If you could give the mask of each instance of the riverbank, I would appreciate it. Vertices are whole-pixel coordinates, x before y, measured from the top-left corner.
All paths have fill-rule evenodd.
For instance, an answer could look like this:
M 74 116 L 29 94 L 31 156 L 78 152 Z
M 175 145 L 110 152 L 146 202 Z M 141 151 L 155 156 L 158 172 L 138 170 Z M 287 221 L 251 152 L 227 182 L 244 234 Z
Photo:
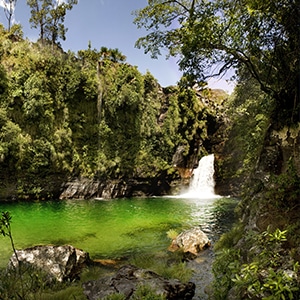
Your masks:
M 156 198 L 141 198 L 117 199 L 109 201 L 89 200 L 73 200 L 12 203 L 0 203 L 0 211 L 10 211 L 12 216 L 12 227 L 15 244 L 18 249 L 41 244 L 52 244 L 56 245 L 71 244 L 90 253 L 92 260 L 106 260 L 115 261 L 117 265 L 105 266 L 98 269 L 94 267 L 87 272 L 103 274 L 104 271 L 112 272 L 122 264 L 131 263 L 140 267 L 151 269 L 157 264 L 158 272 L 170 276 L 185 276 L 196 281 L 196 294 L 200 296 L 204 293 L 204 288 L 211 279 L 209 274 L 213 256 L 208 252 L 203 253 L 203 260 L 205 254 L 210 254 L 206 257 L 204 274 L 196 273 L 204 271 L 200 261 L 183 263 L 166 250 L 171 242 L 167 235 L 168 230 L 180 231 L 194 226 L 200 226 L 203 230 L 214 243 L 222 233 L 228 231 L 233 221 L 232 216 L 237 200 L 229 198 L 206 199 Z M 0 254 L 1 266 L 5 267 L 12 252 L 8 239 L 2 238 L 0 244 L 2 250 Z M 178 262 L 168 270 L 167 265 L 174 260 Z M 83 280 L 91 275 L 84 274 Z M 180 275 L 174 275 L 174 271 Z

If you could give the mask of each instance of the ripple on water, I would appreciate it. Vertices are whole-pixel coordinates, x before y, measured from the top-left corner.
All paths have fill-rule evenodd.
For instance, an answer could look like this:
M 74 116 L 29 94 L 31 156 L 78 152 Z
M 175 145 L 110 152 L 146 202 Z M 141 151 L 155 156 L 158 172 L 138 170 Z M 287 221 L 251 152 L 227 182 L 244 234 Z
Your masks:
M 0 211 L 9 211 L 12 216 L 12 231 L 17 249 L 43 244 L 71 244 L 90 253 L 91 257 L 105 258 L 122 257 L 125 252 L 127 256 L 137 251 L 141 253 L 150 251 L 154 253 L 168 248 L 170 241 L 166 235 L 169 230 L 174 229 L 178 232 L 194 226 L 200 226 L 213 241 L 227 228 L 227 222 L 232 222 L 232 215 L 227 212 L 233 208 L 228 199 L 203 200 L 175 198 L 158 198 L 132 199 L 122 199 L 110 201 L 78 201 L 74 200 L 62 201 L 53 201 L 28 203 L 0 203 Z M 12 252 L 8 238 L 1 238 L 0 243 L 0 265 L 5 267 Z

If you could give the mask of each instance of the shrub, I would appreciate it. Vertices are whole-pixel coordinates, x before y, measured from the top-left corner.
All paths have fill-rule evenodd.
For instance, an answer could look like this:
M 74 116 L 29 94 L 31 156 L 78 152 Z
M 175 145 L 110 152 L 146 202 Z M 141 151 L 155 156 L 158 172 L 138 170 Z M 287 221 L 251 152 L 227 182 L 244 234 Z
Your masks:
M 229 249 L 223 249 L 217 256 L 213 268 L 215 276 L 214 286 L 215 290 L 215 299 L 226 299 L 230 293 L 235 299 L 263 299 L 267 300 L 292 299 L 299 299 L 300 294 L 299 285 L 299 263 L 293 260 L 284 248 L 284 244 L 287 240 L 287 230 L 281 230 L 277 228 L 273 232 L 270 227 L 265 231 L 258 234 L 251 233 L 246 236 L 244 247 L 251 244 L 251 248 L 247 250 L 247 257 L 243 257 L 238 249 L 233 248 Z

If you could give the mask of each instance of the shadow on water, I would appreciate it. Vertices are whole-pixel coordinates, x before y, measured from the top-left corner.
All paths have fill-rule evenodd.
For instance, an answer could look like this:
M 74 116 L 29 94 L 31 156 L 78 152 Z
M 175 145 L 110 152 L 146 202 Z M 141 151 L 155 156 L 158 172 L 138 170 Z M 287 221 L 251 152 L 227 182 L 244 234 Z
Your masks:
M 95 232 L 93 233 L 87 233 L 82 236 L 77 239 L 79 240 L 75 240 L 71 238 L 67 239 L 55 239 L 51 241 L 50 240 L 50 244 L 55 245 L 60 245 L 73 244 L 74 242 L 77 243 L 81 241 L 84 241 L 93 238 L 97 238 L 97 233 Z
M 208 234 L 211 239 L 216 240 L 221 233 L 226 231 L 232 221 L 233 211 L 236 200 L 228 198 L 222 198 L 206 201 L 202 200 L 175 198 L 145 198 L 143 199 L 121 199 L 108 202 L 96 201 L 51 201 L 40 203 L 0 203 L 0 211 L 10 211 L 12 218 L 12 229 L 17 249 L 26 248 L 34 245 L 51 244 L 71 244 L 90 253 L 91 257 L 96 254 L 104 258 L 110 257 L 112 253 L 119 256 L 124 252 L 128 253 L 129 249 L 136 248 L 140 251 L 155 251 L 168 248 L 170 241 L 166 234 L 171 228 L 179 232 L 194 226 L 200 226 Z M 11 253 L 8 239 L 2 238 L 0 242 L 0 266 L 6 265 Z
M 199 226 L 208 236 L 212 243 L 219 239 L 220 235 L 229 230 L 234 220 L 234 209 L 238 200 L 214 195 L 211 197 L 196 197 L 202 193 L 196 190 L 194 185 L 193 197 L 188 194 L 170 197 L 132 198 L 104 201 L 90 200 L 82 201 L 76 200 L 15 203 L 0 203 L 0 211 L 10 211 L 12 218 L 12 229 L 16 248 L 20 249 L 36 245 L 51 244 L 59 245 L 64 244 L 70 244 L 89 253 L 92 259 L 111 259 L 126 258 L 139 254 L 148 254 L 153 255 L 167 250 L 171 241 L 166 234 L 170 230 L 174 230 L 179 233 L 194 226 Z M 196 282 L 197 287 L 195 299 L 207 299 L 203 288 L 211 279 L 211 266 L 213 259 L 213 250 L 209 249 L 201 254 L 198 259 L 190 263 L 190 267 L 194 270 L 192 281 Z M 5 267 L 12 253 L 8 239 L 2 238 L 0 242 L 0 267 Z M 211 173 L 206 177 L 212 179 Z M 208 182 L 199 179 L 198 182 Z M 210 172 L 214 170 L 210 167 Z
M 237 203 L 237 199 L 227 198 L 206 199 L 166 198 L 156 198 L 130 199 L 121 199 L 109 201 L 51 201 L 40 203 L 10 203 L 0 204 L 0 211 L 10 211 L 12 218 L 12 229 L 16 247 L 20 249 L 36 245 L 49 244 L 59 245 L 64 244 L 70 244 L 76 247 L 87 251 L 92 259 L 109 259 L 126 261 L 135 256 L 147 255 L 154 256 L 160 253 L 166 253 L 171 241 L 167 236 L 167 232 L 172 229 L 179 233 L 184 230 L 198 225 L 206 233 L 213 244 L 218 240 L 221 234 L 229 230 L 234 219 L 234 208 Z M 208 299 L 204 289 L 212 280 L 211 266 L 214 258 L 213 247 L 205 251 L 194 261 L 188 263 L 189 268 L 193 270 L 191 281 L 195 282 L 197 287 L 194 299 Z M 5 267 L 12 253 L 8 239 L 2 238 L 0 242 L 0 267 Z

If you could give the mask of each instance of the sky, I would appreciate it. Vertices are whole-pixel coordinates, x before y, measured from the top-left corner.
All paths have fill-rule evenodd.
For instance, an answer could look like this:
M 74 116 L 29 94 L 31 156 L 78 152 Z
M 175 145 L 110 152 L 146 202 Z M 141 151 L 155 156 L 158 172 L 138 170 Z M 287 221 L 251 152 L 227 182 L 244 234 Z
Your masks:
M 176 84 L 179 80 L 182 74 L 179 70 L 176 59 L 172 58 L 166 59 L 164 55 L 157 59 L 151 59 L 150 54 L 145 54 L 143 49 L 139 49 L 135 48 L 135 43 L 139 37 L 145 36 L 148 33 L 143 29 L 139 29 L 133 24 L 134 16 L 132 12 L 147 5 L 147 0 L 79 0 L 77 5 L 67 12 L 65 20 L 65 25 L 68 29 L 65 42 L 60 40 L 63 49 L 66 51 L 70 50 L 76 53 L 79 50 L 87 49 L 90 40 L 92 48 L 100 49 L 102 46 L 113 49 L 118 48 L 122 54 L 127 57 L 127 62 L 132 65 L 137 66 L 140 72 L 144 74 L 148 71 L 154 76 L 163 87 Z M 26 0 L 18 0 L 16 5 L 14 18 L 15 22 L 21 24 L 23 28 L 24 36 L 31 40 L 36 41 L 38 37 L 38 30 L 30 28 L 29 17 L 30 19 L 30 10 L 26 3 Z M 209 86 L 213 88 L 220 88 L 230 93 L 233 89 L 233 85 L 228 85 L 227 80 L 223 78 L 222 79 L 210 81 Z M 0 9 L 0 22 L 7 26 L 7 20 L 5 16 L 4 11 Z M 1 3 L 6 0 L 0 0 L 0 7 Z

